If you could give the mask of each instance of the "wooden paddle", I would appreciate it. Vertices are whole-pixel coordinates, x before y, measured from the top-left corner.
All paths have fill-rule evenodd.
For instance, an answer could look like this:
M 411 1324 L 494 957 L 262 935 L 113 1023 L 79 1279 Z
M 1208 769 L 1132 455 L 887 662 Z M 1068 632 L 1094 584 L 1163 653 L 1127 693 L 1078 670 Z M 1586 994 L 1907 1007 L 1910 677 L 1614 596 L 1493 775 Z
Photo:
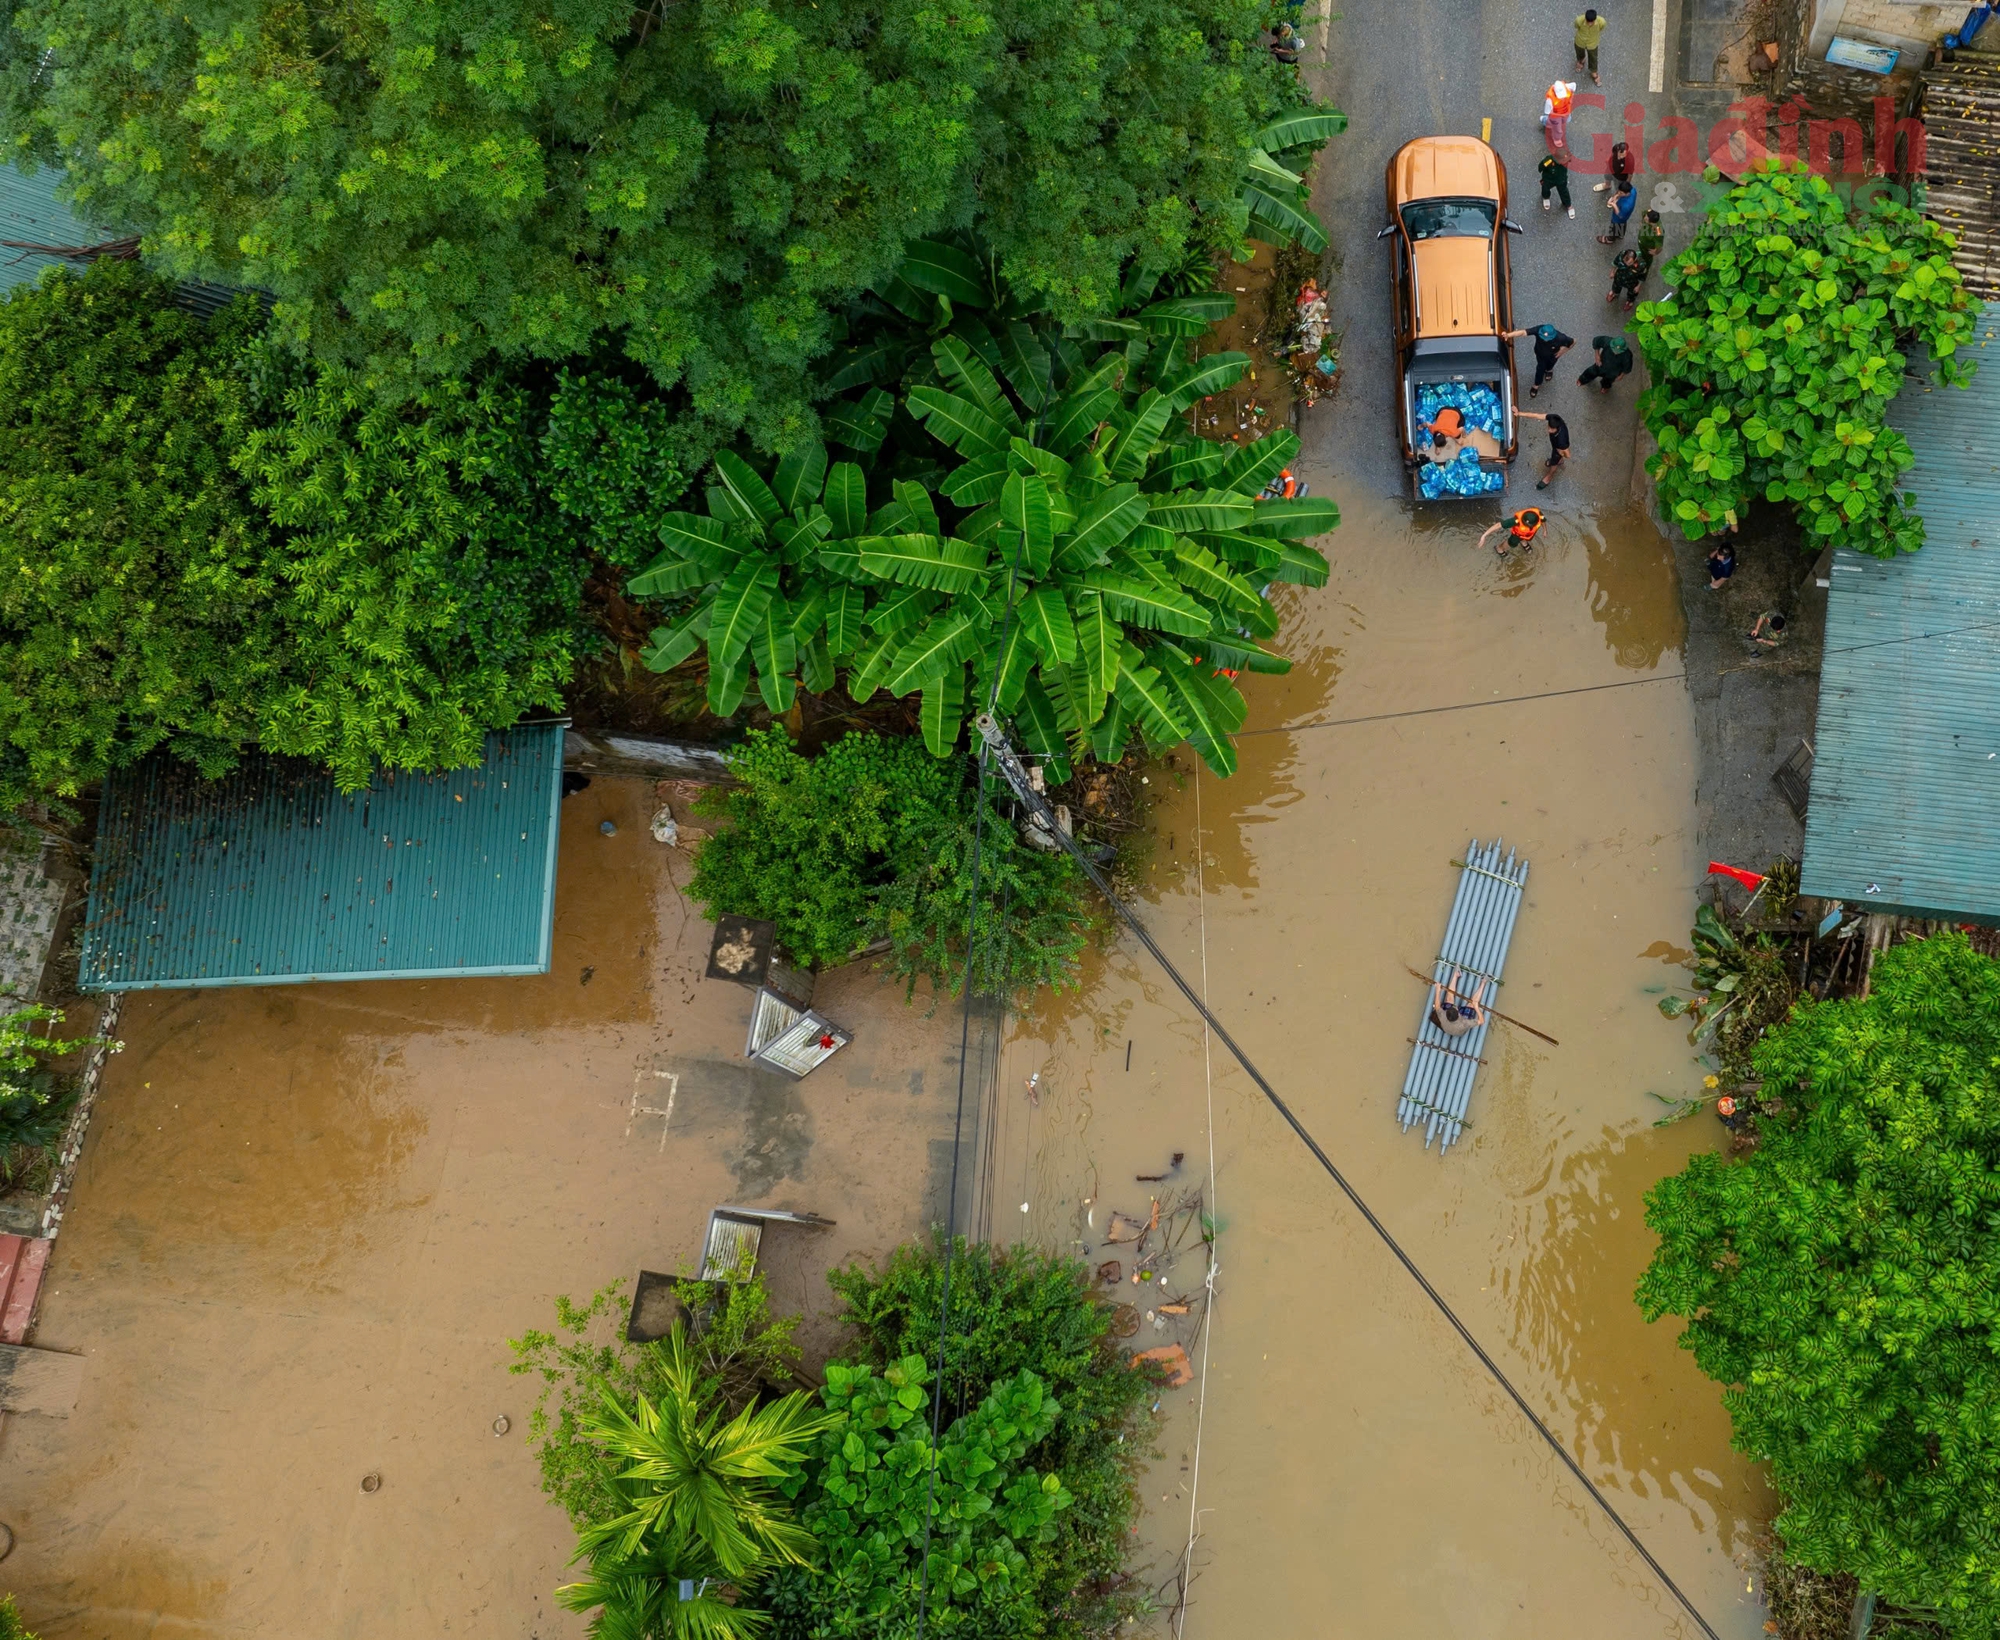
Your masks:
M 1495 1017 L 1503 1020 L 1553 1045 L 1560 1045 L 1559 1040 L 1495 1008 L 1486 1008 Z M 1406 964 L 1406 972 L 1428 986 L 1436 982 Z

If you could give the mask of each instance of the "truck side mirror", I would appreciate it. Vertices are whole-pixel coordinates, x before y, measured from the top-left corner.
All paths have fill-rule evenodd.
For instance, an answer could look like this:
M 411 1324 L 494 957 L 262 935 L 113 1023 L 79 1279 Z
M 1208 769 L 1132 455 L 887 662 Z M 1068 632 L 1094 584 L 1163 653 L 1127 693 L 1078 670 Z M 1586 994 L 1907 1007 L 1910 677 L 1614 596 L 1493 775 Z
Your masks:
M 1375 237 L 1378 240 L 1388 237 L 1395 232 L 1395 224 L 1392 223 L 1382 228 Z
M 1512 234 L 1519 235 L 1525 232 L 1521 225 L 1510 219 L 1503 219 L 1502 224 L 1503 229 Z

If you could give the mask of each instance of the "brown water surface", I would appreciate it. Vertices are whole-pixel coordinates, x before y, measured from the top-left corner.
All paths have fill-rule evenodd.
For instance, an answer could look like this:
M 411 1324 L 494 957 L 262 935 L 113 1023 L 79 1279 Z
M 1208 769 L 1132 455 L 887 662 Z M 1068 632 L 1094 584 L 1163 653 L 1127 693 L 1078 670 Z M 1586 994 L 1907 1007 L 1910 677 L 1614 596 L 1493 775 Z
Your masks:
M 1692 851 L 1693 742 L 1670 552 L 1637 514 L 1555 517 L 1532 557 L 1473 552 L 1462 521 L 1415 523 L 1400 506 L 1348 506 L 1325 590 L 1284 589 L 1289 677 L 1248 680 L 1252 711 L 1236 777 L 1219 783 L 1184 754 L 1163 800 L 1144 916 L 1247 1052 L 1722 1634 L 1753 1636 L 1764 1617 L 1742 1563 L 1768 1501 L 1751 1467 L 1731 1452 L 1717 1391 L 1630 1298 L 1650 1248 L 1641 1194 L 1719 1133 L 1706 1118 L 1656 1131 L 1650 1089 L 1683 1094 L 1700 1086 L 1685 1038 L 1653 1006 L 1685 934 L 1700 866 Z M 1206 1189 L 1212 1141 L 1219 1269 L 1211 1329 L 1147 1313 L 1162 1297 L 1199 1293 L 1205 1261 L 1195 1238 L 1158 1287 L 1120 1286 L 1140 1310 L 1141 1343 L 1187 1340 L 1206 1378 L 1162 1397 L 1143 1533 L 1165 1576 L 1196 1525 L 1188 1635 L 1657 1636 L 1696 1632 L 1255 1089 L 1128 936 L 1094 960 L 1085 989 L 1014 1028 L 1005 1052 L 983 1196 L 992 1233 L 1078 1247 L 1095 1263 L 1133 1250 L 1103 1244 L 1110 1209 L 1147 1219 L 1150 1198 Z M 1425 992 L 1405 968 L 1430 969 L 1468 839 L 1501 835 L 1533 863 L 1500 1005 L 1561 1044 L 1501 1026 L 1490 1038 L 1465 1140 L 1442 1156 L 1393 1118 Z M 1178 1150 L 1186 1159 L 1169 1181 L 1141 1184 Z M 1519 705 L 1430 710 L 1567 690 Z

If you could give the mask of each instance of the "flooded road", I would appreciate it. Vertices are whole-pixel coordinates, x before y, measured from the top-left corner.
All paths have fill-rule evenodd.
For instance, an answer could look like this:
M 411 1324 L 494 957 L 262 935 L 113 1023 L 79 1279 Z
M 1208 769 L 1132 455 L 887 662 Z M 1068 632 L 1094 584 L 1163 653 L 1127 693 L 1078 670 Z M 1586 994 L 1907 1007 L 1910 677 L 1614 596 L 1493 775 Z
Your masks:
M 1252 680 L 1240 772 L 1221 783 L 1181 755 L 1184 778 L 1164 795 L 1143 912 L 1151 929 L 1288 1103 L 1676 1579 L 1726 1637 L 1756 1635 L 1764 1617 L 1741 1562 L 1769 1504 L 1749 1465 L 1732 1453 L 1720 1400 L 1664 1326 L 1646 1327 L 1630 1295 L 1650 1251 L 1642 1192 L 1720 1134 L 1705 1118 L 1657 1131 L 1648 1091 L 1693 1092 L 1701 1078 L 1682 1033 L 1653 1006 L 1686 931 L 1702 863 L 1692 852 L 1693 743 L 1670 551 L 1639 513 L 1574 509 L 1552 520 L 1531 560 L 1471 551 L 1478 527 L 1345 497 L 1325 590 L 1283 589 L 1290 677 Z M 1547 1449 L 1134 940 L 1123 936 L 1094 962 L 1086 989 L 1013 1026 L 1004 1056 L 983 1184 L 990 1230 L 1130 1262 L 1131 1246 L 1105 1246 L 1107 1216 L 1203 1192 L 1219 1224 L 1217 1295 L 1206 1334 L 1194 1329 L 1205 1259 L 1194 1237 L 1157 1288 L 1120 1283 L 1148 1344 L 1185 1340 L 1206 1377 L 1163 1396 L 1143 1532 L 1165 1578 L 1195 1527 L 1187 1635 L 1672 1636 L 1698 1632 Z M 1393 1119 L 1426 989 L 1405 968 L 1430 970 L 1468 839 L 1499 835 L 1533 863 L 1500 1004 L 1561 1045 L 1500 1025 L 1489 1037 L 1465 1139 L 1443 1157 Z M 1188 1321 L 1148 1318 L 1161 1296 L 1198 1300 Z

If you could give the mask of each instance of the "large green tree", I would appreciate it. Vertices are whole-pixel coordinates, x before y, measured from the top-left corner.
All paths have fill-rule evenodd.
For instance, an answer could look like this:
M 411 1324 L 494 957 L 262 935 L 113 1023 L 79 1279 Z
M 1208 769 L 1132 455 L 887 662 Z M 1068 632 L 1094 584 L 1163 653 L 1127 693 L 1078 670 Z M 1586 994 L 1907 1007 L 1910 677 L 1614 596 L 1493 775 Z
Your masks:
M 578 641 L 585 554 L 539 474 L 548 418 L 541 396 L 499 381 L 429 383 L 394 406 L 364 389 L 346 367 L 305 364 L 257 336 L 262 315 L 249 297 L 206 325 L 171 304 L 171 283 L 127 263 L 100 261 L 81 279 L 61 269 L 0 302 L 0 813 L 31 799 L 63 798 L 161 746 L 215 776 L 250 746 L 319 759 L 355 787 L 377 766 L 433 768 L 477 761 L 486 731 L 561 702 Z M 600 445 L 574 437 L 565 476 L 579 494 L 616 498 Z M 594 400 L 588 382 L 559 392 L 587 420 Z
M 1133 256 L 1172 261 L 1191 241 L 1227 250 L 1248 230 L 1253 134 L 1302 98 L 1296 79 L 1257 44 L 1268 0 L 903 0 L 564 0 L 372 0 L 337 6 L 234 0 L 189 11 L 140 0 L 11 0 L 0 71 L 0 120 L 15 151 L 68 165 L 78 206 L 102 222 L 136 225 L 167 265 L 271 288 L 281 331 L 384 377 L 462 372 L 486 355 L 559 359 L 588 351 L 604 333 L 713 425 L 783 449 L 809 428 L 807 363 L 826 339 L 827 305 L 890 276 L 911 237 L 980 225 L 1015 284 L 1069 319 L 1109 311 Z
M 1649 1192 L 1647 1219 L 1661 1243 L 1637 1290 L 1647 1318 L 1685 1317 L 1683 1344 L 1724 1391 L 1738 1449 L 1768 1464 L 1786 1505 L 1777 1522 L 1792 1560 L 1826 1572 L 1845 1572 L 1897 1604 L 1935 1609 L 1956 1634 L 2000 1633 L 2000 967 L 1950 933 L 1884 952 L 1867 999 L 1804 1005 L 1756 1051 L 1766 1101 L 1780 1106 L 1759 1118 L 1757 1149 L 1738 1163 L 1703 1154 Z
M 1828 180 L 1777 160 L 1748 176 L 1708 213 L 1693 244 L 1669 265 L 1670 296 L 1637 308 L 1633 328 L 1651 378 L 1639 409 L 1660 448 L 1648 461 L 1663 506 L 1690 539 L 1698 539 L 1744 516 L 1756 499 L 1793 508 L 1815 550 L 1830 543 L 1887 557 L 1922 546 L 1922 523 L 1898 485 L 1913 459 L 1904 436 L 1885 425 L 1886 408 L 1902 387 L 1908 345 L 1927 347 L 1943 383 L 1961 383 L 1970 371 L 1953 360 L 1958 347 L 1970 341 L 1976 309 L 1951 261 L 1952 235 L 1907 205 L 1879 196 L 1858 212 Z
M 104 261 L 84 279 L 59 270 L 0 304 L 0 811 L 33 796 L 70 797 L 108 770 L 165 744 L 209 773 L 220 773 L 256 730 L 257 704 L 281 672 L 283 644 L 268 526 L 228 455 L 247 392 L 237 366 L 253 320 L 247 303 L 206 326 L 171 305 L 165 285 L 128 263 Z

